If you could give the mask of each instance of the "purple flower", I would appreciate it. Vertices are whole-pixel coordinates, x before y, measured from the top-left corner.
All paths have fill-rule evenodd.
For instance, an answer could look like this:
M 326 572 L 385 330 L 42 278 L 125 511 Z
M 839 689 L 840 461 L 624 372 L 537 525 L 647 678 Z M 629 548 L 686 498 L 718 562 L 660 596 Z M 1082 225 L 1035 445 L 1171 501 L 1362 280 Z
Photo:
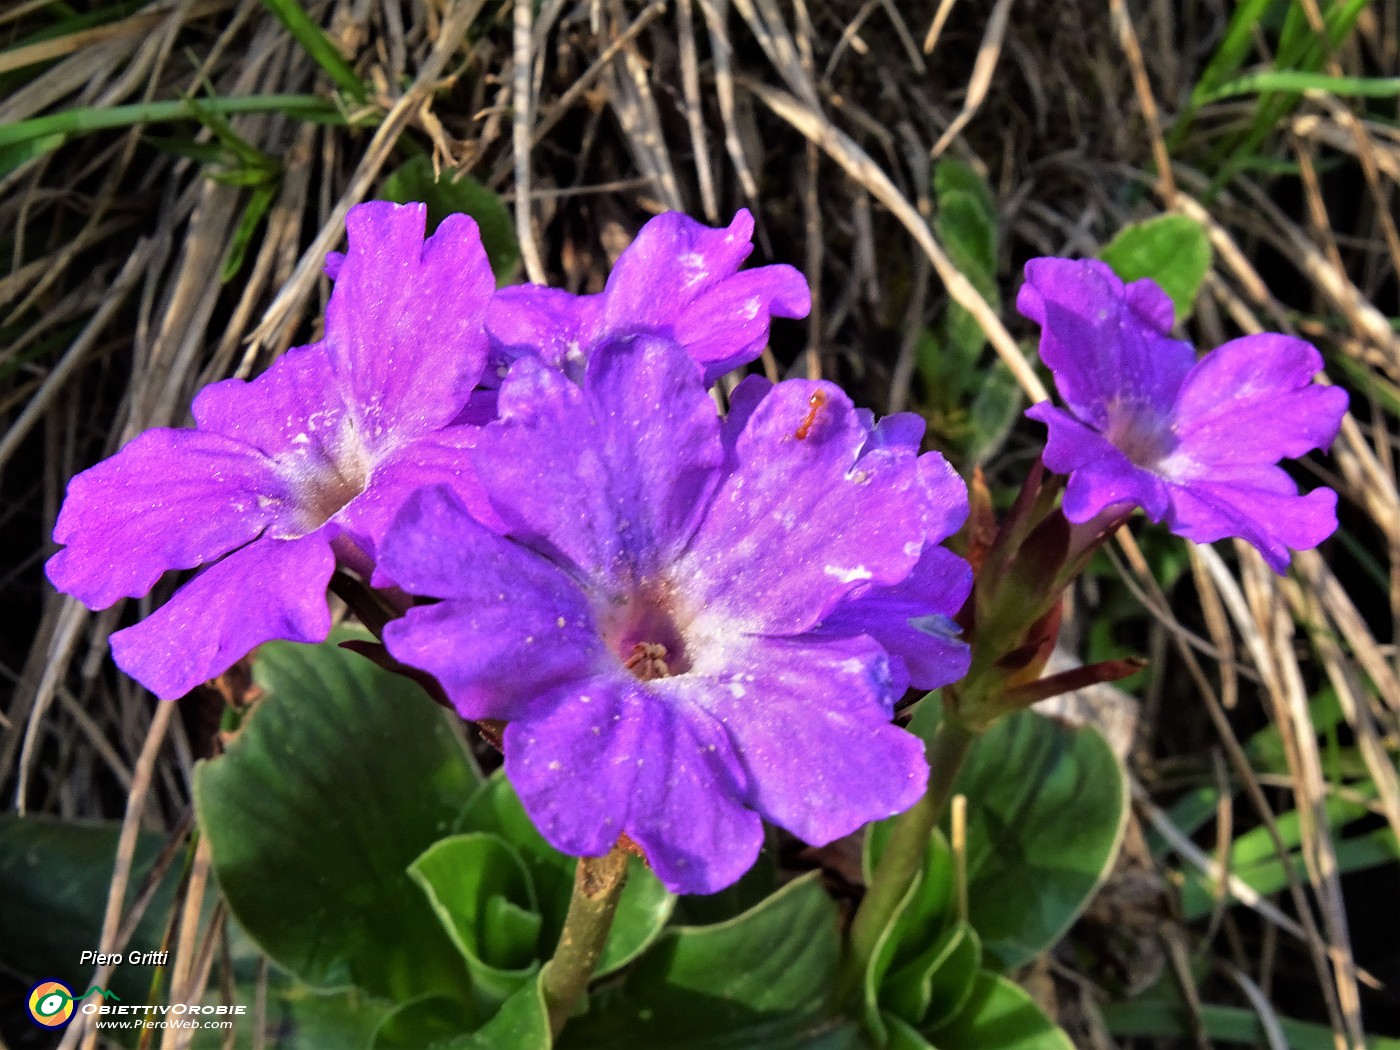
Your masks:
M 711 893 L 737 880 L 759 853 L 763 816 L 813 843 L 823 843 L 911 806 L 924 790 L 927 770 L 920 741 L 889 723 L 895 701 L 910 681 L 928 689 L 962 676 L 968 655 L 947 627 L 971 586 L 967 564 L 934 544 L 958 527 L 966 512 L 966 490 L 939 455 L 917 456 L 922 424 L 900 416 L 875 427 L 830 383 L 747 381 L 737 389 L 729 417 L 720 421 L 695 361 L 672 340 L 639 335 L 597 349 L 577 383 L 533 357 L 515 362 L 500 389 L 500 419 L 482 429 L 473 457 L 476 471 L 505 530 L 484 528 L 450 493 L 436 487 L 411 496 L 383 541 L 381 568 L 406 589 L 442 601 L 416 607 L 386 628 L 385 641 L 395 658 L 436 675 L 464 718 L 505 720 L 505 770 L 546 839 L 568 854 L 601 855 L 625 832 L 643 848 L 662 882 L 678 892 Z
M 473 220 L 453 215 L 424 243 L 425 207 L 374 202 L 352 209 L 347 218 L 349 255 L 331 260 L 339 277 L 327 310 L 324 341 L 288 351 L 255 381 L 227 380 L 204 388 L 192 404 L 197 429 L 152 429 L 71 481 L 53 538 L 66 546 L 51 558 L 46 569 L 55 586 L 96 610 L 148 592 L 164 572 L 212 563 L 147 619 L 111 636 L 117 665 L 164 699 L 174 698 L 223 671 L 265 639 L 320 641 L 330 628 L 325 589 L 337 560 L 367 574 L 378 539 L 408 492 L 424 483 L 452 481 L 467 472 L 464 449 L 474 432 L 467 428 L 444 429 L 461 410 L 485 363 L 484 311 L 495 284 Z
M 1255 546 L 1275 572 L 1286 573 L 1290 549 L 1312 549 L 1336 529 L 1336 493 L 1321 487 L 1303 496 L 1277 462 L 1331 445 L 1349 403 L 1344 390 L 1312 384 L 1323 363 L 1317 351 L 1303 340 L 1279 334 L 1257 334 L 1231 341 L 1197 360 L 1191 345 L 1171 338 L 1173 303 L 1152 280 L 1124 285 L 1103 262 L 1045 258 L 1029 261 L 1017 305 L 1021 313 L 1042 326 L 1040 353 L 1070 411 L 1041 402 L 1026 412 L 1050 428 L 1043 461 L 1050 470 L 1070 476 L 1063 501 L 1069 521 L 1083 523 L 1112 508 L 1140 506 L 1153 521 L 1164 520 L 1175 534 L 1203 543 L 1236 536 Z
M 706 383 L 759 356 L 767 340 L 771 316 L 802 318 L 810 311 L 810 294 L 803 276 L 789 265 L 773 265 L 738 271 L 752 250 L 753 218 L 741 209 L 727 229 L 713 229 L 673 211 L 649 220 L 619 258 L 601 294 L 577 296 L 560 289 L 529 285 L 501 289 L 492 303 L 487 322 L 496 369 L 484 378 L 492 384 L 512 360 L 524 355 L 535 355 L 578 378 L 595 349 L 610 340 L 636 334 L 662 335 L 680 344 L 703 367 Z

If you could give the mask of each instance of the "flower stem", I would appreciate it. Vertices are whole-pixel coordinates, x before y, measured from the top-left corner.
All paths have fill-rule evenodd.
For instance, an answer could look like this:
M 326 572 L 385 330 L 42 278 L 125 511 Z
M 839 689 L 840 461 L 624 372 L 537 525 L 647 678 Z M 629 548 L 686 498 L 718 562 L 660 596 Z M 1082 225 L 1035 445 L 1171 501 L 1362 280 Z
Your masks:
M 582 996 L 601 956 L 627 875 L 628 854 L 617 845 L 604 857 L 580 857 L 576 870 L 575 884 L 559 942 L 554 954 L 542 972 L 541 985 L 548 1012 L 552 1035 L 557 1037 Z
M 930 776 L 925 794 L 916 804 L 897 818 L 877 864 L 869 887 L 853 919 L 844 967 L 838 986 L 838 1003 L 847 1001 L 859 988 L 881 937 L 913 880 L 924 865 L 929 841 L 949 802 L 957 776 L 976 737 L 975 733 L 953 720 L 946 711 L 927 747 Z

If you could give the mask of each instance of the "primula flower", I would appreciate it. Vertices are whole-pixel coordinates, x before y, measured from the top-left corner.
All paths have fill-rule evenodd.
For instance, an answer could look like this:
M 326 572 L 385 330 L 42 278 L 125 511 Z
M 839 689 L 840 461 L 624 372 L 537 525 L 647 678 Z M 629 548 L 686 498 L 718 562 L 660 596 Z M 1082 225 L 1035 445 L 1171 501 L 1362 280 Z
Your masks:
M 617 261 L 601 294 L 579 296 L 554 288 L 524 285 L 502 289 L 492 301 L 487 322 L 495 368 L 483 379 L 493 384 L 511 361 L 523 355 L 536 356 L 578 378 L 594 349 L 613 339 L 638 334 L 662 335 L 680 344 L 703 368 L 707 384 L 759 355 L 767 340 L 771 316 L 802 318 L 810 311 L 810 294 L 803 276 L 790 265 L 770 265 L 740 272 L 739 267 L 752 251 L 753 218 L 741 209 L 727 229 L 712 229 L 676 211 L 649 220 Z
M 1258 334 L 1236 339 L 1197 359 L 1190 344 L 1170 338 L 1174 309 L 1168 296 L 1148 278 L 1125 285 L 1102 261 L 1045 258 L 1029 261 L 1017 304 L 1021 313 L 1042 326 L 1040 353 L 1070 411 L 1041 402 L 1026 412 L 1050 428 L 1043 461 L 1050 470 L 1070 476 L 1062 505 L 1070 522 L 1084 523 L 1113 508 L 1142 507 L 1149 518 L 1198 543 L 1238 536 L 1254 546 L 1277 573 L 1286 573 L 1290 549 L 1312 549 L 1336 529 L 1336 493 L 1321 487 L 1303 496 L 1277 462 L 1331 445 L 1349 403 L 1344 390 L 1312 384 L 1323 363 L 1318 352 L 1303 340 L 1280 334 Z
M 676 892 L 711 893 L 738 879 L 760 851 L 763 816 L 818 845 L 909 807 L 924 790 L 927 773 L 921 741 L 890 723 L 895 701 L 910 681 L 929 688 L 961 676 L 967 652 L 947 628 L 971 585 L 967 564 L 934 544 L 957 528 L 966 512 L 966 489 L 939 455 L 917 456 L 921 425 L 899 416 L 876 428 L 827 382 L 746 380 L 721 422 L 695 361 L 673 341 L 641 335 L 597 349 L 577 383 L 533 357 L 516 361 L 501 386 L 500 419 L 480 431 L 473 465 L 505 530 L 487 529 L 441 487 L 412 495 L 383 540 L 380 569 L 409 592 L 442 600 L 413 608 L 385 629 L 385 644 L 396 659 L 434 674 L 464 718 L 504 720 L 505 768 L 535 822 L 552 845 L 574 855 L 602 855 L 625 833 L 642 848 L 662 881 Z
M 196 429 L 151 429 L 71 481 L 53 536 L 66 547 L 51 558 L 46 569 L 53 584 L 95 610 L 148 592 L 164 572 L 212 563 L 147 619 L 111 636 L 117 665 L 164 699 L 174 698 L 223 671 L 265 639 L 320 641 L 331 626 L 325 590 L 337 560 L 368 574 L 377 539 L 408 492 L 425 482 L 451 481 L 462 473 L 467 428 L 443 429 L 461 410 L 485 363 L 484 312 L 495 284 L 473 220 L 453 215 L 425 242 L 425 206 L 373 202 L 353 208 L 347 217 L 349 255 L 331 260 L 339 278 L 327 308 L 324 341 L 288 351 L 257 379 L 220 381 L 203 389 L 192 404 Z

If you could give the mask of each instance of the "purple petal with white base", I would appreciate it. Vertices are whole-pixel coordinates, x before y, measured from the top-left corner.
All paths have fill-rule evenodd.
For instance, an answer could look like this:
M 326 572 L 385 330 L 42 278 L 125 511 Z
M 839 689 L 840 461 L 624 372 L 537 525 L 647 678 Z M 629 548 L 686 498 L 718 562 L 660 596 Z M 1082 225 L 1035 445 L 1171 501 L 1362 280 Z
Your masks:
M 474 453 L 475 468 L 505 535 L 474 523 L 462 502 L 444 488 L 411 497 L 383 539 L 380 565 L 400 586 L 440 602 L 416 607 L 386 630 L 385 643 L 397 660 L 435 673 L 463 715 L 506 719 L 506 771 L 545 837 L 566 853 L 601 855 L 624 833 L 641 846 L 662 881 L 677 892 L 709 893 L 735 881 L 759 853 L 764 816 L 819 844 L 905 808 L 921 794 L 927 774 L 920 741 L 888 723 L 902 688 L 891 669 L 939 686 L 962 674 L 966 648 L 950 637 L 913 647 L 901 632 L 911 619 L 948 615 L 965 596 L 966 565 L 935 545 L 965 509 L 965 492 L 936 456 L 919 457 L 913 429 L 896 425 L 880 437 L 835 386 L 805 382 L 745 384 L 722 428 L 693 357 L 668 338 L 637 337 L 599 347 L 578 383 L 530 358 L 515 362 L 500 387 L 501 418 L 482 429 Z M 897 600 L 869 601 L 830 630 L 820 625 L 828 612 L 876 585 L 900 589 Z
M 196 430 L 154 430 L 136 438 L 112 458 L 73 478 L 54 536 L 65 546 L 46 567 L 54 585 L 95 609 L 147 593 L 164 572 L 214 563 L 149 619 L 112 637 L 118 665 L 162 697 L 170 698 L 225 670 L 259 643 L 273 639 L 319 641 L 330 628 L 324 588 L 337 559 L 368 574 L 380 535 L 410 490 L 425 483 L 447 483 L 487 520 L 490 510 L 462 463 L 464 438 L 437 432 L 461 411 L 485 363 L 484 315 L 493 280 L 473 222 L 453 216 L 424 242 L 425 207 L 371 203 L 351 210 L 349 252 L 334 266 L 339 279 L 328 307 L 326 341 L 287 352 L 257 379 L 220 381 L 203 390 L 193 404 Z
M 594 351 L 611 340 L 643 333 L 678 341 L 703 368 L 706 383 L 757 357 L 767 342 L 771 317 L 802 318 L 810 311 L 810 293 L 800 272 L 787 265 L 771 265 L 740 272 L 739 267 L 752 251 L 753 218 L 741 209 L 727 229 L 712 229 L 679 213 L 666 213 L 649 221 L 617 261 L 602 293 L 576 297 L 562 290 L 528 285 L 501 289 L 492 303 L 487 322 L 494 362 L 502 367 L 523 356 L 534 356 L 578 379 Z
M 1290 551 L 1314 548 L 1336 529 L 1335 493 L 1323 488 L 1302 497 L 1277 462 L 1331 446 L 1349 404 L 1345 391 L 1312 383 L 1323 362 L 1314 347 L 1294 337 L 1268 333 L 1233 340 L 1196 361 L 1189 345 L 1169 338 L 1171 304 L 1151 280 L 1125 285 L 1101 262 L 1041 259 L 1030 261 L 1017 307 L 1042 326 L 1041 357 L 1053 372 L 1068 412 L 1042 402 L 1026 412 L 1050 428 L 1043 461 L 1050 470 L 1070 475 L 1063 504 L 1066 517 L 1077 524 L 1136 505 L 1180 535 L 1201 543 L 1234 536 L 1253 544 L 1277 573 L 1286 573 Z

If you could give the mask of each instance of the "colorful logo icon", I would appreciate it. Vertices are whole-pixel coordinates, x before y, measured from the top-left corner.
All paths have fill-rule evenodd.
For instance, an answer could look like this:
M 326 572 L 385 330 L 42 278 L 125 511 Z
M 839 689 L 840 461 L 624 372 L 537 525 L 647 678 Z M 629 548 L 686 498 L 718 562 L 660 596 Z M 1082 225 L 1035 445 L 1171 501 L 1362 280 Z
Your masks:
M 35 985 L 28 996 L 28 1008 L 32 1019 L 39 1025 L 53 1028 L 60 1027 L 70 1020 L 74 1012 L 74 998 L 70 990 L 58 981 L 48 980 Z
M 74 996 L 66 985 L 56 980 L 44 980 L 32 988 L 27 1001 L 29 1013 L 34 1022 L 44 1027 L 57 1028 L 69 1022 L 75 1010 L 75 1003 L 94 993 L 99 993 L 103 999 L 121 1001 L 112 991 L 93 986 L 80 996 Z

